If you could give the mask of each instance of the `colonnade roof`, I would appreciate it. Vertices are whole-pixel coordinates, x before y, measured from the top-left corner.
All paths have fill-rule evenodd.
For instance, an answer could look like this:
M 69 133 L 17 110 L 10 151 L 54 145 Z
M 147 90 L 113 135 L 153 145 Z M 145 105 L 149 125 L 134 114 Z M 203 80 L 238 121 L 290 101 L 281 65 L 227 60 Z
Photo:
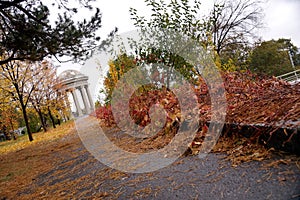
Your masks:
M 79 79 L 87 76 L 85 76 L 85 75 L 76 70 L 67 70 L 65 71 L 64 71 L 58 76 L 61 81 L 66 81 L 72 79 Z
M 76 70 L 67 70 L 63 72 L 58 76 L 59 80 L 59 83 L 61 87 L 60 90 L 63 90 L 67 92 L 71 92 L 75 103 L 77 116 L 80 116 L 84 114 L 88 114 L 94 110 L 94 103 L 91 96 L 88 86 L 88 76 L 85 75 Z M 80 91 L 80 96 L 82 100 L 84 105 L 83 109 L 80 107 L 76 91 Z
M 67 70 L 63 72 L 58 76 L 58 77 L 60 81 L 60 84 L 62 84 L 64 89 L 70 89 L 75 88 L 81 86 L 87 86 L 88 84 L 88 76 L 87 76 L 83 74 L 78 71 L 74 70 Z

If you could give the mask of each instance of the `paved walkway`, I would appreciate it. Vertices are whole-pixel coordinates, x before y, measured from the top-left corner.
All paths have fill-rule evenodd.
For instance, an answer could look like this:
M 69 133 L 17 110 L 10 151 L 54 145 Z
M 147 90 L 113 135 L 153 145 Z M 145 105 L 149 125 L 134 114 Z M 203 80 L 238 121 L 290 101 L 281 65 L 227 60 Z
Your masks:
M 52 199 L 91 199 L 95 198 L 112 199 L 170 199 L 174 200 L 178 199 L 201 199 L 205 200 L 216 199 L 240 200 L 245 199 L 251 199 L 255 200 L 266 199 L 286 200 L 289 199 L 300 199 L 300 171 L 296 164 L 285 164 L 281 161 L 282 157 L 278 157 L 261 162 L 255 162 L 245 163 L 235 168 L 231 167 L 231 164 L 223 159 L 225 155 L 211 153 L 204 159 L 200 159 L 196 156 L 181 157 L 173 164 L 164 168 L 151 173 L 134 174 L 121 172 L 107 167 L 95 159 L 91 155 L 82 144 L 76 134 L 63 139 L 69 141 L 64 151 L 54 153 L 50 153 L 52 158 L 51 162 L 57 163 L 55 168 L 42 174 L 34 180 L 32 185 L 20 192 L 20 197 L 29 193 L 39 192 L 39 198 Z M 276 167 L 265 167 L 272 162 L 279 163 Z M 39 191 L 39 188 L 48 188 L 44 191 Z

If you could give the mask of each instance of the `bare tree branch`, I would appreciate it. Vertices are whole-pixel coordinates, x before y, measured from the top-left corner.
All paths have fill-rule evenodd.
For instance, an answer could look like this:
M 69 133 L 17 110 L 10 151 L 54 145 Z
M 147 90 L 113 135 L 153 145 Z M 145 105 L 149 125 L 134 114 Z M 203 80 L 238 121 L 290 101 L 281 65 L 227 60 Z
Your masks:
M 229 41 L 228 38 L 234 38 L 239 41 L 235 43 L 244 43 L 247 38 L 251 36 L 254 29 L 261 27 L 261 20 L 260 20 L 263 16 L 261 6 L 259 5 L 263 2 L 259 0 L 251 0 L 247 1 L 241 0 L 237 1 L 223 0 L 217 1 L 215 2 L 215 6 L 211 14 L 211 20 L 212 24 L 210 29 L 213 35 L 213 41 L 215 48 L 216 52 L 220 55 L 223 48 L 227 45 L 225 41 Z M 236 35 L 240 35 L 240 38 L 235 37 Z

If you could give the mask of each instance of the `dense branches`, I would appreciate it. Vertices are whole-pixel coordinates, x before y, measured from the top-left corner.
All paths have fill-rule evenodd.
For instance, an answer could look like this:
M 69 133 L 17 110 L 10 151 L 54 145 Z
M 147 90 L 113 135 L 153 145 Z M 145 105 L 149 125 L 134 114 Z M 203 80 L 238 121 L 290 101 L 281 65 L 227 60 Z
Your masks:
M 27 113 L 27 107 L 31 96 L 35 89 L 37 83 L 41 81 L 43 77 L 40 74 L 40 70 L 36 67 L 27 63 L 23 63 L 12 61 L 5 64 L 1 65 L 1 79 L 5 80 L 7 83 L 6 85 L 2 85 L 2 89 L 9 93 L 12 99 L 18 103 L 21 110 L 23 114 L 24 119 L 28 133 L 29 139 L 31 141 L 33 140 L 29 125 L 29 121 Z
M 28 112 L 29 107 L 35 108 L 41 120 L 43 127 L 45 127 L 43 116 L 45 112 L 50 112 L 53 107 L 51 101 L 56 101 L 60 103 L 61 107 L 65 106 L 64 105 L 63 100 L 59 102 L 60 98 L 58 96 L 58 82 L 55 82 L 56 73 L 53 67 L 46 61 L 42 62 L 34 62 L 36 63 L 29 62 L 11 61 L 1 66 L 0 71 L 0 80 L 6 84 L 1 85 L 1 91 L 5 92 L 5 97 L 11 101 L 16 103 L 16 107 L 22 112 L 24 121 L 28 132 L 29 140 L 32 141 L 33 139 L 29 123 Z M 7 106 L 9 107 L 11 103 L 8 102 Z
M 168 4 L 164 1 L 150 0 L 145 0 L 145 3 L 150 7 L 152 11 L 151 18 L 147 19 L 143 16 L 138 16 L 138 10 L 134 9 L 135 8 L 130 8 L 130 13 L 135 26 L 142 29 L 148 28 L 165 29 L 170 29 L 175 32 L 177 31 L 183 34 L 185 34 L 195 39 L 199 40 L 204 36 L 202 31 L 204 27 L 200 19 L 197 18 L 197 16 L 200 12 L 200 6 L 201 4 L 199 0 L 195 0 L 193 5 L 187 0 L 174 0 L 168 3 Z
M 57 0 L 56 3 L 62 14 L 59 14 L 54 27 L 49 20 L 50 12 L 48 6 L 44 5 L 41 0 L 37 1 L 11 0 L 13 1 L 0 1 L 0 55 L 8 54 L 5 59 L 0 59 L 0 65 L 15 60 L 25 60 L 38 61 L 48 56 L 53 56 L 57 57 L 67 55 L 76 61 L 85 59 L 91 56 L 93 52 L 99 45 L 100 38 L 96 35 L 96 31 L 101 27 L 101 14 L 98 8 L 95 9 L 94 14 L 89 21 L 76 22 L 72 20 L 72 16 L 77 13 L 77 8 L 68 7 L 67 0 Z M 85 8 L 92 10 L 90 4 L 91 0 L 79 0 L 80 5 Z M 52 6 L 56 6 L 54 2 Z
M 260 4 L 263 3 L 259 0 L 252 0 L 248 1 L 240 0 L 236 1 L 222 0 L 220 1 L 216 1 L 212 12 L 210 16 L 210 25 L 209 29 L 212 34 L 213 42 L 216 52 L 220 55 L 223 49 L 233 45 L 240 44 L 248 43 L 249 36 L 254 37 L 254 29 L 261 27 L 262 11 Z
M 220 60 L 219 64 L 216 65 L 222 69 L 227 69 L 230 65 L 244 65 L 249 55 L 251 40 L 254 36 L 254 29 L 261 27 L 263 14 L 261 7 L 262 1 L 258 0 L 243 1 L 243 0 L 234 1 L 226 0 L 216 0 L 208 16 L 205 17 L 202 11 L 200 1 L 176 0 L 166 3 L 168 1 L 145 0 L 146 4 L 151 8 L 152 13 L 149 19 L 138 15 L 138 10 L 131 8 L 130 12 L 135 25 L 139 28 L 143 29 L 154 28 L 158 30 L 167 29 L 186 35 L 198 42 L 206 49 L 215 49 L 216 63 Z M 236 69 L 237 67 L 229 67 Z

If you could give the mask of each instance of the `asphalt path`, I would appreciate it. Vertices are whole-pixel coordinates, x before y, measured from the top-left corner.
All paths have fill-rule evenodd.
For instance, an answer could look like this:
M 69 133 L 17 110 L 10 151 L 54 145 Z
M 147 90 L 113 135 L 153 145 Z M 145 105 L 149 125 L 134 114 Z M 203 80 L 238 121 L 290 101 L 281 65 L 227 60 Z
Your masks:
M 268 199 L 284 200 L 291 199 L 300 199 L 300 171 L 296 164 L 283 162 L 286 158 L 279 156 L 275 156 L 271 159 L 263 161 L 252 161 L 233 168 L 230 162 L 224 159 L 225 154 L 210 153 L 204 158 L 201 159 L 196 156 L 181 157 L 172 164 L 166 167 L 150 173 L 125 173 L 108 167 L 97 160 L 87 151 L 85 147 L 80 141 L 78 135 L 74 134 L 68 138 L 63 138 L 73 144 L 66 147 L 64 151 L 52 153 L 52 162 L 56 163 L 56 167 L 39 175 L 28 188 L 19 193 L 20 197 L 27 194 L 36 192 L 39 187 L 47 188 L 46 191 L 39 192 L 39 198 L 44 199 L 52 198 L 57 199 L 69 199 L 71 193 L 71 199 L 114 199 L 170 199 L 174 200 L 178 199 L 201 199 L 205 200 L 216 199 L 240 200 L 247 199 L 259 200 Z M 58 189 L 61 195 L 56 197 Z M 270 165 L 270 163 L 278 163 L 275 165 Z M 64 196 L 64 194 L 69 194 L 69 196 Z

